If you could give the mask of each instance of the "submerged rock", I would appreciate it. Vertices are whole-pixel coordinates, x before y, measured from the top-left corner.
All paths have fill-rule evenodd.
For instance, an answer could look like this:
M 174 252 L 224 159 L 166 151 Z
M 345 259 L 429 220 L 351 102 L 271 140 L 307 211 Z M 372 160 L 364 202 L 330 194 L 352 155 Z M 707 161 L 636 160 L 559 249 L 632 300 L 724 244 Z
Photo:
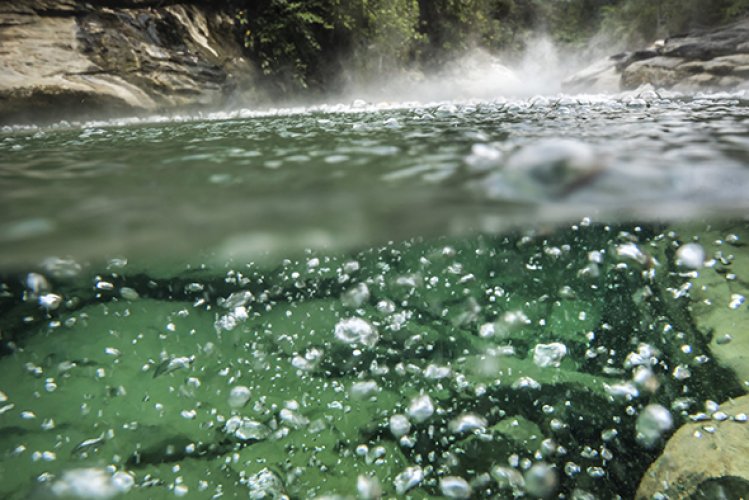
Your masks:
M 693 280 L 690 293 L 692 312 L 695 323 L 704 336 L 713 357 L 723 366 L 731 370 L 745 388 L 749 386 L 749 313 L 744 299 L 749 296 L 749 287 L 746 283 L 749 275 L 749 256 L 740 248 L 749 238 L 749 230 L 743 223 L 731 226 L 719 227 L 700 233 L 700 240 L 706 261 Z M 690 234 L 690 229 L 684 228 L 684 235 Z
M 568 139 L 545 139 L 525 145 L 510 155 L 504 168 L 494 171 L 474 187 L 488 198 L 495 200 L 504 200 L 516 202 L 537 202 L 550 199 L 563 199 L 594 182 L 603 171 L 605 166 L 600 154 L 589 145 L 580 141 Z
M 729 417 L 725 419 L 717 418 L 717 411 L 713 416 L 712 420 L 688 423 L 679 429 L 670 439 L 660 458 L 651 466 L 641 481 L 636 498 L 640 499 L 663 498 L 702 498 L 696 494 L 717 490 L 724 482 L 731 485 L 730 490 L 739 497 L 739 493 L 749 491 L 749 425 L 743 421 L 749 409 L 749 396 L 744 396 L 720 406 L 720 410 Z M 703 498 L 720 498 L 720 496 L 707 495 Z

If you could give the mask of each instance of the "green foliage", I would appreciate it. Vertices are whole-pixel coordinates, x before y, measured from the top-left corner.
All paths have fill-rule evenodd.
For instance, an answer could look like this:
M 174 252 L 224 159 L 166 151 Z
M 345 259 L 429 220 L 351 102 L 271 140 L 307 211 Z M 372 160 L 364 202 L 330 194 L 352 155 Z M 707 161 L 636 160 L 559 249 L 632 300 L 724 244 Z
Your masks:
M 603 30 L 611 36 L 622 39 L 632 45 L 650 42 L 656 39 L 683 33 L 696 28 L 704 28 L 731 21 L 742 15 L 749 13 L 749 0 L 624 0 L 616 2 L 603 9 Z
M 522 47 L 523 39 L 529 30 L 537 24 L 544 8 L 544 2 L 537 0 L 420 0 L 420 29 L 428 41 L 428 57 L 438 63 L 444 58 L 459 54 L 472 47 L 479 46 L 492 50 L 518 49 Z
M 417 30 L 419 15 L 419 6 L 417 0 L 352 0 L 349 4 L 355 6 L 356 14 L 354 28 L 359 28 L 352 33 L 353 50 L 351 56 L 354 70 L 364 74 L 381 73 L 389 67 L 401 67 L 413 61 L 424 38 Z
M 245 45 L 262 69 L 282 94 L 313 88 L 329 87 L 335 84 L 343 63 L 353 61 L 356 70 L 367 72 L 379 71 L 391 65 L 405 65 L 413 58 L 422 38 L 417 29 L 419 9 L 417 0 L 267 0 L 249 3 L 237 13 L 237 17 Z
M 283 91 L 306 89 L 310 84 L 323 83 L 317 81 L 316 68 L 320 66 L 324 40 L 333 35 L 339 24 L 345 25 L 346 21 L 345 15 L 335 17 L 330 14 L 341 13 L 339 1 L 306 1 L 268 0 L 264 2 L 253 2 L 251 6 L 239 11 L 237 15 L 243 34 L 245 46 L 258 62 L 264 74 L 274 78 L 281 86 Z
M 616 0 L 567 0 L 551 4 L 546 2 L 546 8 L 543 14 L 547 24 L 547 28 L 549 32 L 557 42 L 575 45 L 583 45 L 598 31 L 603 15 L 604 10 L 612 5 Z
M 579 47 L 585 46 L 592 36 L 600 32 L 631 46 L 641 46 L 656 39 L 696 28 L 712 26 L 749 13 L 749 0 L 381 0 L 228 0 L 237 6 L 237 24 L 249 54 L 259 65 L 271 84 L 280 94 L 287 95 L 310 90 L 334 91 L 341 85 L 345 68 L 361 80 L 403 68 L 420 69 L 438 67 L 446 60 L 477 46 L 493 51 L 520 52 L 530 32 L 545 31 L 558 43 Z
M 729 21 L 736 19 L 738 17 L 749 14 L 749 0 L 733 0 L 723 11 L 724 20 Z

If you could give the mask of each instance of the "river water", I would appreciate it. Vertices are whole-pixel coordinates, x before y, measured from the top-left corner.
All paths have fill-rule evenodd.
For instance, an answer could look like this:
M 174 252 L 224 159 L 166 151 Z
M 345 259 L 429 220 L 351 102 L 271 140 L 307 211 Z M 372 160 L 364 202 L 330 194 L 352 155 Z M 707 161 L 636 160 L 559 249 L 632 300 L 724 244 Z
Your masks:
M 695 421 L 743 423 L 746 414 L 720 410 L 720 404 L 745 393 L 749 374 L 742 366 L 747 309 L 744 303 L 749 173 L 749 96 L 740 93 L 686 95 L 643 89 L 628 94 L 564 96 L 431 103 L 368 103 L 59 124 L 43 127 L 6 127 L 0 131 L 0 331 L 3 340 L 0 375 L 0 493 L 5 498 L 248 498 L 380 497 L 386 496 L 630 498 L 676 428 Z M 716 482 L 683 486 L 687 494 L 744 489 L 743 483 Z

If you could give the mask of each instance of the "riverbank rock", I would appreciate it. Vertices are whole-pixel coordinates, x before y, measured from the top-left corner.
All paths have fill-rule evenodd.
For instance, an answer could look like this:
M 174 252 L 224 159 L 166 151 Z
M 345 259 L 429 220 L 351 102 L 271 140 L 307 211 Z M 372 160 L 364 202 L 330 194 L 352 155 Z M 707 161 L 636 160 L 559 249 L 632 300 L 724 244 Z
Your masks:
M 93 7 L 82 2 L 65 0 L 0 5 L 0 40 L 0 65 L 5 69 L 0 74 L 0 123 L 23 123 L 75 118 L 92 118 L 114 113 L 160 112 L 176 109 L 195 109 L 220 106 L 232 98 L 250 101 L 258 96 L 253 93 L 254 65 L 243 57 L 241 44 L 235 37 L 234 22 L 228 13 L 205 6 L 174 3 L 162 7 L 160 2 L 126 2 L 117 7 Z
M 749 87 L 749 19 L 745 19 L 717 29 L 674 36 L 658 42 L 648 49 L 618 54 L 600 61 L 568 78 L 562 85 L 571 91 L 615 91 L 633 89 L 645 84 L 682 91 L 731 89 Z
M 669 498 L 743 498 L 749 491 L 749 426 L 746 422 L 746 415 L 749 410 L 749 395 L 722 404 L 706 421 L 691 422 L 683 426 L 671 437 L 661 457 L 657 459 L 643 477 L 636 495 L 636 499 Z M 725 497 L 725 492 L 731 493 L 729 497 Z

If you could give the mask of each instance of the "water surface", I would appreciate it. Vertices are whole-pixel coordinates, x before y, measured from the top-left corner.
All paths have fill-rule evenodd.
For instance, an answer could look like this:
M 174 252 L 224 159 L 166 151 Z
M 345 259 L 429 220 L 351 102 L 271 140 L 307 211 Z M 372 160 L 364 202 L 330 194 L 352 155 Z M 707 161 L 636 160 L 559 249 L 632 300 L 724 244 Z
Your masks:
M 7 264 L 29 264 L 51 254 L 89 258 L 118 252 L 133 256 L 149 253 L 154 245 L 184 256 L 201 249 L 253 257 L 269 251 L 328 246 L 351 248 L 419 235 L 459 234 L 473 230 L 497 230 L 524 223 L 574 221 L 586 216 L 668 219 L 710 213 L 743 213 L 746 201 L 749 108 L 744 95 L 673 96 L 648 90 L 618 97 L 582 96 L 417 105 L 344 105 L 253 113 L 248 111 L 168 120 L 127 120 L 26 130 L 7 130 L 0 139 L 0 173 L 2 224 L 0 239 Z

